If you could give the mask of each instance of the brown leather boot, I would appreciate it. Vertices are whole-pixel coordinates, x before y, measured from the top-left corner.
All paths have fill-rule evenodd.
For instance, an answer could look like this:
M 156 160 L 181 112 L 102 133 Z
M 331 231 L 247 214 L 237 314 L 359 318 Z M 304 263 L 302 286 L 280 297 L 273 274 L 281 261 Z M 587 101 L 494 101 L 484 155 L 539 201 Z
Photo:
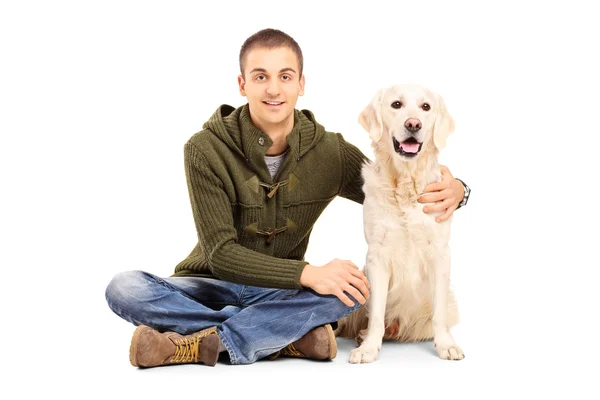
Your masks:
M 271 361 L 281 356 L 307 358 L 319 360 L 330 360 L 336 357 L 337 351 L 337 345 L 333 330 L 330 323 L 313 329 L 307 333 L 297 341 L 290 344 L 279 351 L 268 357 Z
M 212 327 L 184 336 L 174 332 L 160 332 L 144 325 L 139 325 L 133 335 L 130 347 L 130 361 L 133 366 L 142 367 L 150 367 L 166 365 L 201 362 L 207 365 L 214 366 L 218 360 L 220 339 L 216 333 L 216 327 Z

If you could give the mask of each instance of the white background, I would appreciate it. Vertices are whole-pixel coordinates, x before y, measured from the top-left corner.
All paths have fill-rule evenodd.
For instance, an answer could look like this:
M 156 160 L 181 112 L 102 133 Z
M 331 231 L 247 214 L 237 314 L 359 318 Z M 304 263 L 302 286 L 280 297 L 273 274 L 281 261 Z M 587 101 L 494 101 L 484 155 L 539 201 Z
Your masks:
M 590 2 L 407 2 L 357 2 L 199 2 L 3 2 L 0 8 L 0 241 L 3 368 L 3 389 L 12 399 L 46 395 L 70 398 L 288 398 L 336 396 L 345 398 L 516 397 L 554 395 L 596 399 L 600 333 L 598 323 L 598 168 L 595 162 L 599 140 L 598 22 Z M 194 246 L 196 238 L 184 173 L 183 145 L 221 104 L 244 105 L 237 88 L 239 47 L 247 37 L 266 26 L 284 30 L 299 42 L 305 57 L 306 92 L 296 107 L 310 109 L 328 130 L 338 132 L 371 156 L 370 141 L 356 119 L 379 87 L 405 82 L 422 84 L 443 95 L 457 126 L 440 158 L 455 176 L 464 179 L 474 190 L 468 206 L 455 212 L 452 229 L 452 281 L 463 320 L 452 332 L 467 358 L 457 363 L 437 359 L 432 344 L 385 344 L 379 362 L 352 366 L 347 361 L 353 343 L 340 339 L 338 356 L 331 364 L 289 359 L 238 367 L 220 363 L 214 368 L 190 365 L 139 370 L 129 365 L 128 352 L 133 326 L 111 313 L 103 293 L 114 273 L 136 268 L 167 277 Z M 306 259 L 320 265 L 338 256 L 363 264 L 365 250 L 360 205 L 336 198 L 315 225 Z

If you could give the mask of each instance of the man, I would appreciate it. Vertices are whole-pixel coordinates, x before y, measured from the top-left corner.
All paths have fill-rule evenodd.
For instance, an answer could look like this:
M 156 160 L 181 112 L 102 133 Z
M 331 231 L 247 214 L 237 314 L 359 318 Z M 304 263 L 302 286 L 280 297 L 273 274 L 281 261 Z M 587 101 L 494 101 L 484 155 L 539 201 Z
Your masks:
M 193 135 L 184 146 L 185 169 L 191 204 L 199 241 L 187 258 L 179 263 L 171 277 L 161 278 L 143 271 L 117 273 L 106 289 L 107 302 L 115 313 L 137 326 L 130 346 L 130 361 L 134 366 L 145 367 L 192 362 L 215 366 L 220 352 L 226 351 L 232 364 L 249 364 L 268 356 L 272 359 L 282 355 L 327 360 L 335 358 L 337 348 L 331 325 L 364 304 L 369 297 L 369 281 L 352 261 L 336 259 L 318 268 L 303 260 L 311 231 L 319 215 L 336 195 L 363 204 L 361 168 L 367 157 L 339 134 L 325 131 L 309 110 L 295 110 L 297 98 L 304 93 L 303 59 L 300 47 L 293 39 L 281 31 L 266 29 L 249 37 L 240 50 L 239 90 L 249 101 L 237 109 L 227 105 L 220 106 L 199 132 Z M 435 192 L 421 197 L 423 202 L 438 202 L 426 211 L 447 210 L 440 220 L 447 219 L 463 200 L 464 190 L 462 183 L 454 179 L 447 168 L 443 168 L 444 180 L 425 189 Z

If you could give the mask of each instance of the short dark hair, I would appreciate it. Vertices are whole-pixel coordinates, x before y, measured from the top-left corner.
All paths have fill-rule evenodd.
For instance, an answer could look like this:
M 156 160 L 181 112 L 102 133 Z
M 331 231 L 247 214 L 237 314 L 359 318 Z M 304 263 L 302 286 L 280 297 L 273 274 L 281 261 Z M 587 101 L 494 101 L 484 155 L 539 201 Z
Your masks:
M 268 28 L 257 32 L 245 40 L 240 51 L 239 58 L 240 70 L 243 77 L 244 77 L 245 60 L 247 54 L 251 49 L 261 47 L 271 49 L 282 47 L 288 47 L 296 54 L 299 65 L 299 75 L 302 76 L 303 68 L 303 56 L 299 45 L 291 36 L 279 30 Z

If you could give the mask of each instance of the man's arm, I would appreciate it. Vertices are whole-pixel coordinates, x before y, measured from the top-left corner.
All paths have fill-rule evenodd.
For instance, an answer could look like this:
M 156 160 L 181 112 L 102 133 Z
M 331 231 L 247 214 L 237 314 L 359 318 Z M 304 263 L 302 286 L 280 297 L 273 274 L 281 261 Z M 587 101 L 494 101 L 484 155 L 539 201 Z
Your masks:
M 266 255 L 249 249 L 237 243 L 237 232 L 235 228 L 231 206 L 229 198 L 223 188 L 222 182 L 213 172 L 201 153 L 192 143 L 188 142 L 184 147 L 185 170 L 192 210 L 199 241 L 202 246 L 212 272 L 216 277 L 231 282 L 255 286 L 297 289 L 301 289 L 300 278 L 304 268 L 309 262 L 279 258 Z

